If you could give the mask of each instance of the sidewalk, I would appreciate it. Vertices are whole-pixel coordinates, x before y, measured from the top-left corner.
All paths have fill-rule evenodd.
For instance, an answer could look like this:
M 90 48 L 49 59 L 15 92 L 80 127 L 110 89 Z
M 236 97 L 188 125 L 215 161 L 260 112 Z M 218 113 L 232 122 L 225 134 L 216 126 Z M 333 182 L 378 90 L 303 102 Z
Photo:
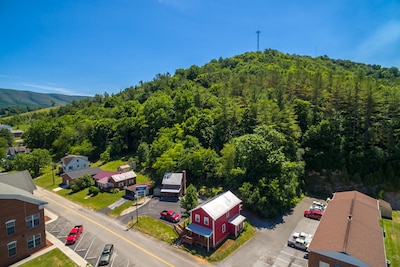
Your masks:
M 46 231 L 46 238 L 52 245 L 33 254 L 27 258 L 16 263 L 12 265 L 9 266 L 12 267 L 16 267 L 21 265 L 32 260 L 33 259 L 42 255 L 56 248 L 60 250 L 69 258 L 76 264 L 81 267 L 85 267 L 88 266 L 88 262 L 77 254 L 71 248 L 67 246 L 52 234 Z M 57 219 L 58 217 L 57 215 L 47 210 L 45 210 L 45 216 L 49 217 L 51 219 L 48 221 L 46 221 L 46 225 L 47 224 Z

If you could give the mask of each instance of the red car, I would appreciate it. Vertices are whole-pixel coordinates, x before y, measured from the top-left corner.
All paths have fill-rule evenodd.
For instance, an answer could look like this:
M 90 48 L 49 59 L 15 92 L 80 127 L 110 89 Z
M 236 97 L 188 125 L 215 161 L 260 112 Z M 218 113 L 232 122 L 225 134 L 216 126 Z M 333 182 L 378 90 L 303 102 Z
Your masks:
M 66 239 L 66 243 L 67 245 L 74 244 L 79 237 L 83 231 L 83 225 L 78 225 L 71 229 L 71 230 L 69 234 Z
M 323 214 L 323 212 L 322 211 L 310 209 L 311 210 L 308 210 L 304 211 L 304 217 L 310 218 L 313 219 L 320 220 Z
M 180 220 L 180 215 L 176 213 L 172 210 L 163 210 L 160 214 L 161 218 L 171 222 L 179 222 Z

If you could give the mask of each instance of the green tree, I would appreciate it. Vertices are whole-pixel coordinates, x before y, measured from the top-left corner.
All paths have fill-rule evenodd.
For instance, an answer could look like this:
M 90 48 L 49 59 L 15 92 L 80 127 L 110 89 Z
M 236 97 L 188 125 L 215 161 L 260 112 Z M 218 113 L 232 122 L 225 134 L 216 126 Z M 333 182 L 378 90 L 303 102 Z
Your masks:
M 180 207 L 184 209 L 185 211 L 185 215 L 187 216 L 189 215 L 189 211 L 196 207 L 198 204 L 198 193 L 196 187 L 192 184 L 190 184 L 187 188 L 185 196 L 181 198 L 180 205 Z
M 0 139 L 4 139 L 6 147 L 10 147 L 12 146 L 14 141 L 14 137 L 12 133 L 8 129 L 4 128 L 0 129 Z
M 34 149 L 30 154 L 26 154 L 20 153 L 16 155 L 13 161 L 15 166 L 16 170 L 20 171 L 24 170 L 28 170 L 32 176 L 34 178 L 38 177 L 41 173 L 42 169 L 47 166 L 51 163 L 51 157 L 49 151 L 45 149 Z

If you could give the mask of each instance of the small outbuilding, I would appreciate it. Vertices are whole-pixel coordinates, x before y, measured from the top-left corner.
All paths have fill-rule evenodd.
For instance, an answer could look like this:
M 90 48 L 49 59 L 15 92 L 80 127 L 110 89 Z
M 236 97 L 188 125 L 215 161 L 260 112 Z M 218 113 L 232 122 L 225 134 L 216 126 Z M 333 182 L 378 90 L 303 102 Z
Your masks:
M 381 199 L 379 201 L 379 206 L 381 214 L 382 219 L 383 218 L 392 220 L 392 208 L 390 203 Z

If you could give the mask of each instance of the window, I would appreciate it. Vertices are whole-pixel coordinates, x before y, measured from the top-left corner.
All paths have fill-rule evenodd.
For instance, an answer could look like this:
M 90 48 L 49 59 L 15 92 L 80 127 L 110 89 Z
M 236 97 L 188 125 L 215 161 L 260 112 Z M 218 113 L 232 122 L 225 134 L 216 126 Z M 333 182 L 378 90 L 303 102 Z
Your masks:
M 26 228 L 29 229 L 39 226 L 40 220 L 40 215 L 38 214 L 33 214 L 35 215 L 27 216 L 26 219 Z
M 222 233 L 225 233 L 226 231 L 226 226 L 224 223 L 222 226 Z
M 6 222 L 6 226 L 7 236 L 10 236 L 15 234 L 15 220 L 11 220 Z
M 200 222 L 200 215 L 199 214 L 195 214 L 195 222 Z
M 205 225 L 209 225 L 209 218 L 208 217 L 204 217 L 204 223 Z
M 14 241 L 7 244 L 8 253 L 8 257 L 10 258 L 13 257 L 17 255 L 17 248 L 16 243 L 18 242 Z
M 319 267 L 330 267 L 330 264 L 322 261 L 319 261 Z
M 36 234 L 38 235 L 34 235 L 28 238 L 27 241 L 28 245 L 28 249 L 32 249 L 36 247 L 41 245 L 41 234 Z
M 73 166 L 69 166 L 69 170 L 72 170 L 73 168 Z
M 229 218 L 230 214 L 229 210 L 226 214 L 226 218 Z
M 78 163 L 77 168 L 79 168 L 79 164 Z
M 118 182 L 118 185 L 120 188 L 124 187 L 124 182 L 120 182 L 119 184 Z

